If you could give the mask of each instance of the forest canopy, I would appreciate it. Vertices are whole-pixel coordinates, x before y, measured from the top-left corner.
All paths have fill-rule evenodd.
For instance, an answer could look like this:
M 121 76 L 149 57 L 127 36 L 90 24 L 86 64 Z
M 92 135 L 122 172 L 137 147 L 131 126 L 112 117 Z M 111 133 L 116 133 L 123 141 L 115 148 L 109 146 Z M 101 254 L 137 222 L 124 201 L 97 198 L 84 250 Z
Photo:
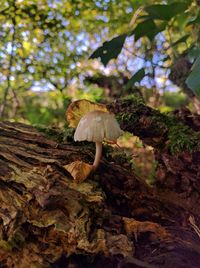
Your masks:
M 181 107 L 187 106 L 194 111 L 199 112 L 200 80 L 198 73 L 200 72 L 200 48 L 199 44 L 200 10 L 199 0 L 164 1 L 142 1 L 134 0 L 130 1 L 106 0 L 65 1 L 29 0 L 2 0 L 0 14 L 0 31 L 1 35 L 0 46 L 1 73 L 0 78 L 0 113 L 2 119 L 12 119 L 33 124 L 52 124 L 56 126 L 63 124 L 63 112 L 70 100 L 83 98 L 95 101 L 111 101 L 121 96 L 125 96 L 139 92 L 148 104 L 164 111 L 169 111 Z

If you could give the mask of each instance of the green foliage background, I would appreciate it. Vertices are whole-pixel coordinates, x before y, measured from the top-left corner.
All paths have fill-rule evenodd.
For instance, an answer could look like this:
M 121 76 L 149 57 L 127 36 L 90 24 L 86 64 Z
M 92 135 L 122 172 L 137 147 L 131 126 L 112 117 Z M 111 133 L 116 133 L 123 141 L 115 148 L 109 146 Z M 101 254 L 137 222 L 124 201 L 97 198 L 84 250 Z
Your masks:
M 0 60 L 1 64 L 0 81 L 0 112 L 1 120 L 15 120 L 28 123 L 60 126 L 64 125 L 64 112 L 71 99 L 86 98 L 95 101 L 112 101 L 117 98 L 138 92 L 142 95 L 146 103 L 164 111 L 186 106 L 196 112 L 200 106 L 198 99 L 200 95 L 200 36 L 199 32 L 200 24 L 200 1 L 185 0 L 175 1 L 171 0 L 163 1 L 115 0 L 81 0 L 2 0 L 0 11 Z

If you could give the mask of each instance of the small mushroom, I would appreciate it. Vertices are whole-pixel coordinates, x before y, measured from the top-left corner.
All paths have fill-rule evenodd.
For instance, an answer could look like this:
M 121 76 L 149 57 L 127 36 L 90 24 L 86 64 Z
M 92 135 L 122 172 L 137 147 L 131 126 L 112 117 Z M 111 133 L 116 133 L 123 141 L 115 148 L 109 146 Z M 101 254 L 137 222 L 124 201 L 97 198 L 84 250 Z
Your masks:
M 68 122 L 70 127 L 77 128 L 74 138 L 78 141 L 86 140 L 96 142 L 96 152 L 95 159 L 93 165 L 90 165 L 81 161 L 77 160 L 64 166 L 64 167 L 73 177 L 75 182 L 78 183 L 82 182 L 88 177 L 92 170 L 95 170 L 98 166 L 100 161 L 102 150 L 102 142 L 105 138 L 105 140 L 116 144 L 117 139 L 123 132 L 120 128 L 113 114 L 110 114 L 106 106 L 105 105 L 96 103 L 84 99 L 72 102 L 67 109 L 66 114 L 66 118 Z
M 98 110 L 94 110 L 85 114 L 80 120 L 76 129 L 74 136 L 74 140 L 77 141 L 86 141 L 84 140 L 95 142 L 96 144 L 96 150 L 95 159 L 93 163 L 93 170 L 95 170 L 99 165 L 102 153 L 102 143 L 104 139 L 106 139 L 112 141 L 116 141 L 119 136 L 123 134 L 123 131 L 121 130 L 119 125 L 113 114 L 106 112 Z

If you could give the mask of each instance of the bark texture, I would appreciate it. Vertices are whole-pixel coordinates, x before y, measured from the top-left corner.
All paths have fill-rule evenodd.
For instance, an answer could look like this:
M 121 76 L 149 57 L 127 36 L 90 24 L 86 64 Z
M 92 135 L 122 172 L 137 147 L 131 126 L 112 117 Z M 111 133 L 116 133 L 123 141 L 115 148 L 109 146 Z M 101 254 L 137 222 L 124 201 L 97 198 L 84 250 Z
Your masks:
M 156 179 L 157 189 L 165 192 L 169 190 L 175 193 L 180 197 L 184 198 L 192 207 L 196 207 L 198 211 L 200 204 L 200 187 L 199 183 L 200 169 L 200 116 L 196 114 L 191 114 L 189 110 L 185 109 L 177 111 L 170 115 L 162 114 L 158 111 L 144 105 L 141 100 L 133 99 L 134 100 L 118 101 L 110 105 L 109 107 L 116 115 L 121 124 L 122 129 L 128 131 L 141 138 L 145 143 L 155 148 L 155 155 L 157 163 L 157 172 Z
M 147 143 L 155 146 L 159 160 L 159 165 L 163 164 L 162 170 L 165 176 L 178 175 L 183 180 L 182 170 L 169 163 L 169 158 L 177 158 L 181 166 L 191 162 L 194 166 L 189 175 L 189 182 L 193 182 L 190 196 L 177 191 L 176 187 L 163 187 L 164 183 L 157 183 L 157 188 L 150 187 L 135 176 L 131 170 L 103 159 L 99 168 L 87 181 L 80 184 L 74 183 L 69 173 L 64 169 L 64 165 L 68 164 L 78 159 L 91 164 L 95 156 L 87 146 L 71 143 L 58 143 L 46 137 L 30 126 L 16 123 L 0 123 L 0 267 L 15 267 L 19 268 L 36 267 L 158 267 L 170 268 L 199 267 L 200 260 L 199 213 L 199 205 L 191 202 L 191 197 L 195 196 L 194 189 L 199 193 L 199 188 L 195 185 L 197 178 L 190 179 L 190 175 L 195 169 L 200 158 L 184 150 L 174 156 L 168 148 L 168 134 L 170 127 L 159 113 L 145 106 L 141 102 L 125 101 L 116 103 L 109 107 L 115 112 L 120 111 L 118 115 L 122 128 L 139 136 Z M 136 114 L 138 120 L 130 121 Z M 165 152 L 167 161 L 162 159 Z M 161 178 L 158 167 L 157 177 Z M 174 117 L 173 122 L 177 122 L 177 118 Z M 161 145 L 162 151 L 158 150 Z

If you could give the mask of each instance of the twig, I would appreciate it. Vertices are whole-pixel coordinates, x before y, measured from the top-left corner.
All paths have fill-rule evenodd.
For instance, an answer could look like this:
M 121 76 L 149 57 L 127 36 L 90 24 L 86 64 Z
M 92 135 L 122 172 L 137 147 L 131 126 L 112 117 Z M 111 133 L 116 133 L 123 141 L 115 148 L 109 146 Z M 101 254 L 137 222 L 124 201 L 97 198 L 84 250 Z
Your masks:
M 144 9 L 144 7 L 142 6 L 138 8 L 133 15 L 133 16 L 129 24 L 129 27 L 132 27 L 135 23 L 139 15 Z
M 190 224 L 199 237 L 200 239 L 200 230 L 198 226 L 196 224 L 194 216 L 189 216 L 189 219 L 188 219 L 190 223 Z

